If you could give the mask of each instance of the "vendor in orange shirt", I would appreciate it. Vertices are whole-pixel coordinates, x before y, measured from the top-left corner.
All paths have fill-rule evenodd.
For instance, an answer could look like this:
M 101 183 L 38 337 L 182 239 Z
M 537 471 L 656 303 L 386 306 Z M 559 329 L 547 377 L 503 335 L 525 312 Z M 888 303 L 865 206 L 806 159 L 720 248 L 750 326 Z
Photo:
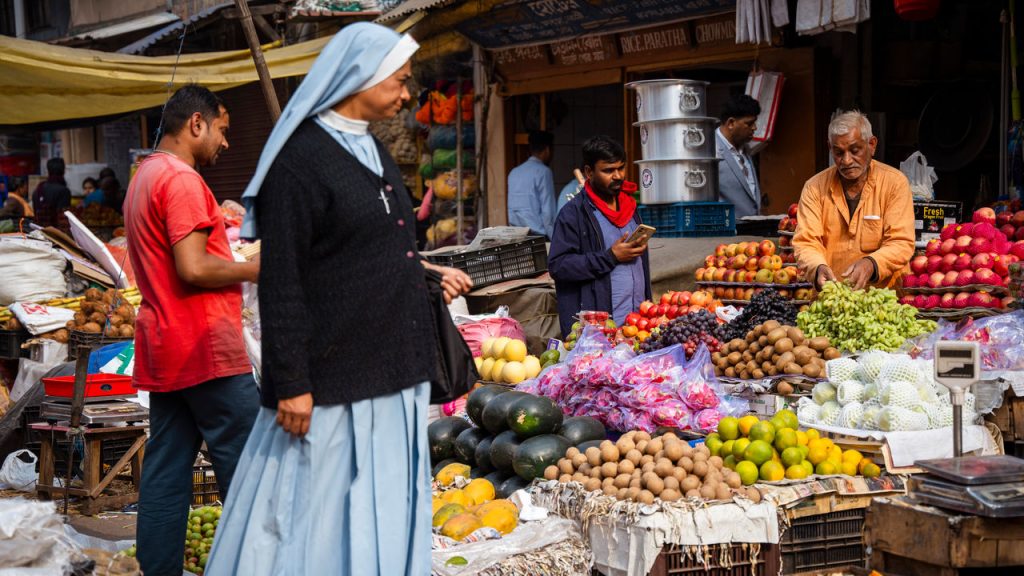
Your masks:
M 828 126 L 829 146 L 835 165 L 811 177 L 804 185 L 798 208 L 798 225 L 792 242 L 799 266 L 819 290 L 825 282 L 837 279 L 837 272 L 857 290 L 872 285 L 882 287 L 893 285 L 907 267 L 915 247 L 913 203 L 908 179 L 899 170 L 872 159 L 878 143 L 867 117 L 856 110 L 837 115 Z

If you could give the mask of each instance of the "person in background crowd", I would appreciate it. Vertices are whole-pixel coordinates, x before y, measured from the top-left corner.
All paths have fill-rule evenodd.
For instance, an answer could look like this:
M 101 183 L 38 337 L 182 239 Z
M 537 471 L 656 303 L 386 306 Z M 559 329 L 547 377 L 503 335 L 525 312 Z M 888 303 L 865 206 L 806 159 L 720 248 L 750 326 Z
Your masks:
M 99 186 L 103 194 L 102 204 L 107 207 L 120 213 L 122 210 L 122 191 L 119 182 L 116 177 L 108 176 L 102 179 Z
M 104 192 L 99 188 L 97 180 L 91 177 L 87 177 L 82 182 L 82 188 L 84 196 L 82 202 L 82 206 L 86 207 L 93 203 L 103 204 L 104 200 Z
M 575 176 L 565 185 L 559 193 L 557 203 L 556 214 L 576 195 L 583 191 L 583 185 L 578 181 Z
M 64 178 L 65 166 L 64 158 L 56 157 L 47 161 L 48 179 L 40 183 L 32 194 L 32 202 L 35 213 L 35 223 L 42 227 L 53 226 L 66 227 L 66 217 L 62 214 L 70 207 L 71 195 Z
M 187 517 L 192 499 L 192 469 L 199 448 L 205 440 L 223 499 L 258 411 L 259 396 L 242 335 L 242 282 L 257 282 L 260 262 L 235 262 L 229 246 L 222 211 L 195 167 L 213 164 L 228 144 L 229 114 L 218 96 L 206 88 L 190 84 L 178 90 L 165 104 L 162 121 L 164 132 L 152 154 L 142 162 L 131 184 L 125 206 L 125 223 L 128 249 L 143 302 L 136 322 L 134 386 L 150 392 L 150 429 L 141 481 L 137 525 L 137 557 L 146 576 L 181 575 Z
M 555 221 L 549 256 L 549 271 L 555 282 L 560 326 L 563 336 L 569 334 L 576 314 L 582 310 L 607 311 L 618 324 L 645 299 L 651 298 L 650 273 L 646 242 L 626 242 L 630 235 L 642 223 L 633 198 L 621 190 L 625 175 L 625 152 L 620 144 L 606 136 L 598 136 L 584 142 L 582 150 L 586 180 L 585 191 L 579 194 L 560 211 Z
M 828 139 L 834 165 L 811 177 L 804 186 L 798 206 L 798 225 L 793 241 L 798 265 L 819 290 L 825 282 L 837 279 L 836 271 L 857 290 L 870 285 L 882 287 L 894 285 L 913 256 L 915 243 L 913 201 L 909 181 L 902 172 L 873 159 L 877 143 L 868 118 L 857 110 L 836 115 L 828 127 Z
M 508 217 L 509 225 L 530 228 L 532 234 L 542 235 L 550 239 L 556 212 L 556 201 L 553 174 L 549 166 L 553 156 L 553 135 L 548 132 L 535 131 L 529 134 L 529 147 L 531 155 L 526 161 L 513 169 L 508 175 Z
M 22 219 L 33 219 L 34 213 L 32 206 L 28 201 L 28 183 L 25 177 L 10 177 L 9 182 L 10 189 L 6 200 L 0 210 L 0 233 L 12 232 L 19 229 L 19 224 Z
M 744 94 L 733 97 L 725 104 L 720 115 L 720 125 L 716 132 L 717 155 L 721 160 L 718 167 L 719 200 L 734 204 L 736 219 L 746 216 L 758 215 L 764 202 L 762 196 L 757 174 L 748 147 L 756 128 L 757 119 L 761 112 L 761 107 L 757 100 Z
M 462 271 L 425 264 L 416 251 L 412 205 L 397 165 L 384 146 L 368 132 L 368 123 L 393 118 L 410 98 L 406 85 L 412 76 L 411 58 L 419 46 L 412 38 L 371 22 L 345 26 L 327 44 L 288 103 L 265 146 L 256 171 L 243 196 L 248 208 L 241 236 L 261 238 L 263 267 L 259 286 L 262 335 L 261 408 L 227 500 L 206 570 L 209 576 L 425 575 L 431 573 L 431 500 L 427 416 L 431 385 L 437 366 L 437 333 L 425 284 L 425 265 L 441 273 L 447 298 L 467 291 L 472 283 Z M 399 319 L 369 331 L 342 330 L 337 327 L 366 325 L 385 306 Z M 402 361 L 380 361 L 379 350 L 392 350 Z

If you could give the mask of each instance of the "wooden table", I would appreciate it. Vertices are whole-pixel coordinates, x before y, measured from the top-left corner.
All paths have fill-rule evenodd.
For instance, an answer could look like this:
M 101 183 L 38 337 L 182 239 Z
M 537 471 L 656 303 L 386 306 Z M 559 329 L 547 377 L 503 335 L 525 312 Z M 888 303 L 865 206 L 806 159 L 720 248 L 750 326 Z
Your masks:
M 866 521 L 866 543 L 872 549 L 871 568 L 887 574 L 899 574 L 905 576 L 957 576 L 962 569 L 977 568 L 997 569 L 991 573 L 1008 574 L 1021 573 L 1019 568 L 1007 570 L 1007 568 L 1024 566 L 1024 518 L 992 519 L 914 504 L 903 497 L 877 499 L 868 510 Z
M 83 428 L 83 438 L 85 445 L 85 457 L 82 465 L 83 473 L 83 484 L 81 488 L 71 487 L 66 490 L 67 495 L 83 498 L 82 512 L 86 515 L 92 515 L 105 509 L 118 508 L 137 502 L 144 454 L 144 448 L 147 437 L 145 426 L 129 426 L 125 427 L 109 427 Z M 40 433 L 41 439 L 37 493 L 44 499 L 64 496 L 65 488 L 53 484 L 55 474 L 62 474 L 66 471 L 54 471 L 54 440 L 67 438 L 68 426 L 36 423 L 29 426 Z M 128 451 L 103 475 L 102 442 L 121 439 L 135 440 Z M 104 495 L 103 493 L 115 477 L 130 465 L 133 484 L 135 488 L 132 493 L 120 495 Z

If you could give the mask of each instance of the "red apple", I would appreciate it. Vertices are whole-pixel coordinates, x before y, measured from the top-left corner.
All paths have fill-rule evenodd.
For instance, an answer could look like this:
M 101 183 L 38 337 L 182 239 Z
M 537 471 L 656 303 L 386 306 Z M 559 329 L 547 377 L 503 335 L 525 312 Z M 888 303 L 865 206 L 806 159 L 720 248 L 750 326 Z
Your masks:
M 950 292 L 946 292 L 941 296 L 940 305 L 941 308 L 953 308 L 954 306 L 955 294 Z
M 657 307 L 657 311 L 655 315 L 656 316 L 665 316 L 670 306 L 669 304 L 659 304 Z
M 945 274 L 941 284 L 943 288 L 944 287 L 950 287 L 956 285 L 957 280 L 959 272 L 954 271 L 950 271 Z
M 715 267 L 718 268 L 722 268 L 727 266 L 727 263 L 732 256 L 722 256 L 716 258 Z
M 790 238 L 789 236 L 780 236 L 778 241 L 780 247 L 786 247 L 791 245 Z
M 758 258 L 752 257 L 747 259 L 745 265 L 745 269 L 749 271 L 755 271 L 759 268 L 758 263 Z
M 791 216 L 787 224 L 787 230 L 790 232 L 795 232 L 798 224 L 797 216 Z
M 636 326 L 638 322 L 642 317 L 639 313 L 633 312 L 626 315 L 625 320 L 626 324 L 632 326 Z
M 1011 218 L 1010 221 L 1011 224 L 1018 228 L 1024 227 L 1024 210 L 1021 210 L 1014 213 Z
M 954 308 L 964 308 L 969 305 L 971 293 L 965 292 L 961 292 L 956 295 L 954 302 Z
M 715 267 L 717 264 L 717 256 L 710 255 L 704 258 L 704 266 L 707 268 Z
M 934 273 L 939 271 L 941 267 L 944 256 L 934 255 L 928 257 L 927 262 L 926 272 L 930 274 Z
M 992 269 L 993 259 L 991 254 L 986 252 L 976 254 L 972 260 L 972 268 L 977 271 L 983 269 Z
M 950 224 L 945 226 L 944 226 L 940 232 L 939 239 L 941 241 L 954 238 L 956 237 L 958 225 L 956 224 Z
M 668 310 L 666 314 L 670 319 L 676 318 L 679 314 L 679 305 L 670 305 Z
M 638 310 L 641 315 L 645 316 L 649 316 L 649 312 L 650 308 L 654 306 L 653 302 L 648 300 L 644 300 L 640 305 Z
M 918 276 L 917 286 L 923 288 L 928 287 L 928 283 L 930 278 L 931 273 L 923 273 Z
M 920 309 L 924 309 L 927 299 L 927 295 L 919 294 L 914 297 L 914 301 L 913 305 Z
M 758 253 L 762 256 L 770 256 L 776 253 L 776 248 L 775 243 L 770 240 L 766 239 L 761 241 L 758 245 Z
M 724 277 L 728 269 L 723 267 L 724 268 L 716 268 L 714 279 L 715 281 L 720 282 L 724 281 Z
M 784 270 L 778 270 L 774 272 L 772 279 L 775 284 L 781 284 L 785 285 L 791 283 L 791 276 Z
M 1011 245 L 1009 253 L 1020 258 L 1024 259 L 1024 241 L 1017 241 L 1012 244 Z
M 957 240 L 953 239 L 949 239 L 942 241 L 940 247 L 939 254 L 946 254 L 956 252 Z
M 917 276 L 913 275 L 907 275 L 902 278 L 903 286 L 905 288 L 914 288 L 918 287 Z
M 972 294 L 969 300 L 969 305 L 973 307 L 993 307 L 993 297 L 989 294 L 985 292 L 977 292 Z
M 958 273 L 956 285 L 961 286 L 972 285 L 975 281 L 975 272 L 972 270 L 963 270 Z
M 759 258 L 757 267 L 760 269 L 772 269 L 772 256 L 764 255 Z
M 671 300 L 673 292 L 669 291 L 662 294 L 659 301 L 660 304 L 668 304 Z
M 1013 239 L 1016 229 L 1012 224 L 1006 223 L 1008 224 L 1001 225 L 999 229 L 1002 233 L 1007 239 Z
M 954 248 L 951 252 L 957 253 L 961 253 L 968 252 L 971 245 L 974 239 L 969 236 L 960 236 L 955 239 Z
M 725 263 L 725 267 L 731 269 L 742 269 L 745 264 L 747 259 L 745 255 L 740 254 L 740 255 L 728 257 Z
M 790 218 L 796 218 L 798 211 L 798 204 L 794 203 L 789 206 L 787 213 Z
M 990 240 L 980 237 L 976 237 L 971 239 L 970 243 L 966 251 L 973 256 L 978 254 L 992 251 L 992 244 Z
M 749 258 L 756 258 L 759 254 L 759 244 L 755 242 L 749 242 L 744 248 L 743 253 Z M 764 242 L 768 242 L 770 244 L 774 247 L 774 243 L 769 240 L 765 240 Z
M 938 288 L 942 287 L 945 276 L 945 274 L 941 272 L 933 272 L 929 277 L 928 283 L 928 287 L 934 288 Z
M 1009 239 L 1016 241 L 1024 240 L 1024 226 L 1022 226 L 1017 228 L 1016 232 L 1014 234 L 1013 238 Z
M 997 212 L 995 225 L 1001 228 L 1001 227 L 1010 223 L 1013 214 L 1009 210 L 1005 210 L 998 213 Z
M 991 269 L 983 268 L 984 269 L 977 270 L 975 274 L 975 282 L 981 284 L 998 285 L 1002 284 L 1000 278 Z
M 999 232 L 994 225 L 987 222 L 983 222 L 975 224 L 972 236 L 984 238 L 990 240 L 994 239 Z
M 958 238 L 966 236 L 973 237 L 974 224 L 970 223 L 964 223 L 956 226 L 955 231 L 954 238 Z
M 995 224 L 996 215 L 993 209 L 988 207 L 984 207 L 975 211 L 972 218 L 972 222 L 977 223 L 982 222 L 991 224 Z
M 971 268 L 972 259 L 970 255 L 966 254 L 961 254 L 955 258 L 952 269 L 960 271 L 961 270 L 966 270 Z
M 921 274 L 927 270 L 928 260 L 928 256 L 917 256 L 910 261 L 910 267 L 914 274 Z
M 789 216 L 784 216 L 780 221 L 778 228 L 779 231 L 788 231 L 788 229 L 790 218 Z
M 941 302 L 941 297 L 937 294 L 931 294 L 926 297 L 923 308 L 928 309 L 934 308 L 938 307 Z
M 1004 255 L 1009 253 L 1009 250 L 1012 244 L 1000 233 L 991 241 L 992 245 L 992 251 L 999 255 Z
M 940 267 L 940 271 L 945 272 L 949 271 L 954 270 L 954 266 L 958 260 L 959 256 L 953 253 L 949 253 L 942 257 L 942 262 Z
M 678 304 L 681 306 L 688 306 L 691 296 L 692 295 L 690 291 L 683 291 L 679 293 L 679 300 Z
M 899 299 L 899 303 L 906 305 L 913 305 L 915 300 L 915 295 L 905 295 Z
M 727 244 L 720 244 L 715 247 L 714 256 L 717 257 L 722 257 L 726 256 Z
M 1000 256 L 996 256 L 993 260 L 993 265 L 992 269 L 998 276 L 1005 277 L 1009 275 L 1008 267 L 1009 263 L 1005 258 Z
M 937 239 L 931 239 L 926 245 L 924 255 L 927 256 L 937 255 L 941 255 L 940 246 L 941 248 L 942 241 Z
M 636 327 L 641 331 L 647 330 L 650 326 L 650 319 L 646 318 L 642 318 L 637 322 Z

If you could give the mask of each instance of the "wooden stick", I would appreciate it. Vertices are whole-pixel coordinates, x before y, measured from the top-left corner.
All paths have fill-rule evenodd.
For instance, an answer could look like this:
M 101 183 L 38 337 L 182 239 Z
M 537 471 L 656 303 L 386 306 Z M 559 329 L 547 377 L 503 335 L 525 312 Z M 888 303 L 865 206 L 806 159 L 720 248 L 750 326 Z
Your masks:
M 239 11 L 242 27 L 249 46 L 271 117 L 273 124 L 277 121 L 281 113 L 281 108 L 262 51 L 260 47 L 252 17 L 246 0 L 234 0 Z

